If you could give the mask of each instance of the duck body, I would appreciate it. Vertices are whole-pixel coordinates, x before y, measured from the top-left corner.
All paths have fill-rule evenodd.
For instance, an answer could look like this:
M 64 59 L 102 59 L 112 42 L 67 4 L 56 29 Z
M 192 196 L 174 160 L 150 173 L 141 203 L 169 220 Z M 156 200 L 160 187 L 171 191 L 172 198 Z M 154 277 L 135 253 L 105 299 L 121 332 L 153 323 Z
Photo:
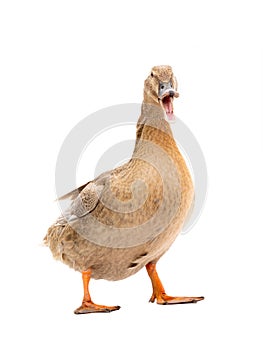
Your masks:
M 103 187 L 101 196 L 94 210 L 74 222 L 64 222 L 51 226 L 45 239 L 52 252 L 53 256 L 78 271 L 83 271 L 92 268 L 92 279 L 120 280 L 130 276 L 137 272 L 151 261 L 157 261 L 166 252 L 173 242 L 181 229 L 193 200 L 194 192 L 191 177 L 185 162 L 177 146 L 168 123 L 164 118 L 162 110 L 156 115 L 156 107 L 152 106 L 147 108 L 146 116 L 142 115 L 139 120 L 143 120 L 143 124 L 138 123 L 138 128 L 142 128 L 140 136 L 137 140 L 133 156 L 129 162 L 118 168 L 97 178 L 92 182 Z M 154 112 L 154 121 L 152 116 L 151 108 Z

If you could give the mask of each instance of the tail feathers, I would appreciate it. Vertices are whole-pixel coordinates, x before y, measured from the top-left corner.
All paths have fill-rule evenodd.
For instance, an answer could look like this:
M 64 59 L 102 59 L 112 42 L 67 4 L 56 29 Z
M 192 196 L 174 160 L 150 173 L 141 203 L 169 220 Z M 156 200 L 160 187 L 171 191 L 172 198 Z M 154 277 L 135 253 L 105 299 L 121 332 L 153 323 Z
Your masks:
M 59 225 L 55 224 L 50 227 L 49 228 L 47 233 L 43 240 L 43 244 L 50 247 L 51 243 L 58 240 L 61 234 L 64 229 L 65 226 L 63 225 Z

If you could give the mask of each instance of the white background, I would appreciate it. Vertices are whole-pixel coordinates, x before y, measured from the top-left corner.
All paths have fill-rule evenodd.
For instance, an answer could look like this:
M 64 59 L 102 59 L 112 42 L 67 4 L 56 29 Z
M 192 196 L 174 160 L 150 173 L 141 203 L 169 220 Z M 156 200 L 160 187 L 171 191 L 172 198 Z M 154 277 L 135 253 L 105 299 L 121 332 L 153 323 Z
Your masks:
M 11 1 L 1 1 L 0 9 L 1 61 L 0 85 L 1 113 L 1 307 L 1 348 L 6 349 L 86 349 L 132 349 L 140 348 L 160 349 L 262 349 L 262 213 L 262 36 L 262 18 L 259 1 L 142 1 L 138 3 L 119 1 Z M 122 306 L 122 310 L 110 314 L 74 315 L 73 310 L 81 304 L 82 286 L 80 274 L 53 260 L 49 251 L 39 245 L 48 227 L 59 213 L 55 204 L 54 175 L 57 154 L 66 135 L 77 122 L 94 111 L 115 104 L 141 101 L 144 81 L 152 66 L 159 64 L 171 64 L 179 81 L 180 98 L 176 102 L 176 114 L 188 125 L 199 141 L 206 158 L 209 176 L 209 191 L 205 209 L 199 221 L 190 233 L 179 237 L 173 246 L 159 263 L 159 273 L 169 294 L 186 295 L 204 295 L 206 300 L 195 305 L 160 306 L 147 303 L 151 293 L 151 286 L 145 271 L 121 282 L 92 281 L 91 290 L 94 301 L 111 305 L 118 304 Z

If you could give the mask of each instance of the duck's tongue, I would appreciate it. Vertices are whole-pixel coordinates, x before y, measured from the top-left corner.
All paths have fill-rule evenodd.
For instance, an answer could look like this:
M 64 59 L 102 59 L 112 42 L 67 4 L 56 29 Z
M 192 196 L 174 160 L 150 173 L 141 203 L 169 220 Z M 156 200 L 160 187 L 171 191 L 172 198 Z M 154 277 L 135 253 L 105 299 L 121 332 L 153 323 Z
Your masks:
M 167 117 L 169 122 L 175 121 L 175 116 L 173 112 L 173 107 L 172 98 L 169 96 L 165 96 L 167 97 L 164 97 L 162 101 L 164 109 L 165 109 Z

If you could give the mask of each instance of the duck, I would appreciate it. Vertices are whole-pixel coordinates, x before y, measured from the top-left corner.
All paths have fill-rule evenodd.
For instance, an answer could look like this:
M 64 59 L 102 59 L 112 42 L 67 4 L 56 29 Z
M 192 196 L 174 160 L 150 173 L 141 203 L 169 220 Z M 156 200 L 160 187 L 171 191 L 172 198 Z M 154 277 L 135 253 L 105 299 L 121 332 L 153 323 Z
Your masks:
M 112 281 L 122 280 L 131 276 L 145 267 L 151 281 L 152 287 L 152 294 L 149 301 L 162 305 L 193 303 L 203 300 L 203 296 L 198 297 L 172 296 L 167 295 L 157 272 L 157 264 L 159 260 L 171 246 L 180 232 L 188 216 L 194 200 L 194 186 L 189 170 L 173 136 L 170 124 L 176 120 L 173 109 L 174 99 L 179 97 L 177 80 L 173 73 L 171 65 L 153 66 L 144 83 L 143 101 L 141 105 L 141 111 L 136 128 L 136 139 L 133 153 L 129 161 L 124 164 L 106 172 L 60 198 L 58 200 L 69 200 L 69 205 L 59 218 L 50 226 L 44 239 L 44 244 L 49 247 L 54 258 L 81 273 L 84 293 L 82 303 L 73 313 L 78 314 L 84 314 L 100 312 L 110 312 L 120 309 L 120 306 L 109 306 L 96 304 L 91 297 L 89 290 L 90 279 L 102 279 Z

